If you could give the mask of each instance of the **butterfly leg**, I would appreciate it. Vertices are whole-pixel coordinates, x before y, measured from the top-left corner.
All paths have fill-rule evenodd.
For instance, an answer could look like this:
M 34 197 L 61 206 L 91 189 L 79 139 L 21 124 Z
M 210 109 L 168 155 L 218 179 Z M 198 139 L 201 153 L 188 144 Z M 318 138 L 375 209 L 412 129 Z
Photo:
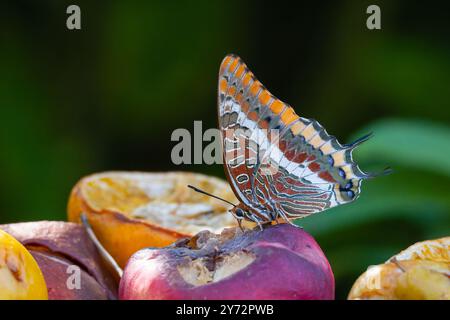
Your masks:
M 257 224 L 261 231 L 263 230 L 263 227 L 261 223 L 253 214 L 249 213 L 246 216 L 249 220 L 255 222 Z
M 241 231 L 244 232 L 245 231 L 242 225 L 242 219 L 237 219 L 238 225 Z
M 260 229 L 260 231 L 263 231 L 263 227 L 261 223 L 258 221 L 255 222 L 258 224 L 258 225 Z
M 276 210 L 277 212 L 286 222 L 287 223 L 296 227 L 303 229 L 303 228 L 295 224 L 289 219 L 287 217 L 282 210 L 278 210 L 278 209 Z

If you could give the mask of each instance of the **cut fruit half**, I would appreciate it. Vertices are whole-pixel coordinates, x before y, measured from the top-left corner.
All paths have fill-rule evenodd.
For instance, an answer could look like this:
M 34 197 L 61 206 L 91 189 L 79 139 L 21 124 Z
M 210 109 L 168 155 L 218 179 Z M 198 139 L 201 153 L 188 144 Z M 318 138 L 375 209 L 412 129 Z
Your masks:
M 2 230 L 0 230 L 0 300 L 44 300 L 48 299 L 48 295 L 46 283 L 43 274 L 36 261 L 27 249 L 15 238 Z
M 233 227 L 238 224 L 228 210 L 232 207 L 228 204 L 191 190 L 187 185 L 192 185 L 234 203 L 238 203 L 228 183 L 220 179 L 200 174 L 184 172 L 152 173 L 132 172 L 106 172 L 89 176 L 80 180 L 73 189 L 68 204 L 68 215 L 69 221 L 80 222 L 80 213 L 85 212 L 96 235 L 109 253 L 114 257 L 120 266 L 124 267 L 129 257 L 138 250 L 147 247 L 164 247 L 183 237 L 188 237 L 203 230 L 207 230 L 217 233 L 226 227 Z
M 438 239 L 420 242 L 413 245 L 402 251 L 383 264 L 369 267 L 367 271 L 360 276 L 352 287 L 348 299 L 355 299 L 422 300 L 450 300 L 450 237 Z

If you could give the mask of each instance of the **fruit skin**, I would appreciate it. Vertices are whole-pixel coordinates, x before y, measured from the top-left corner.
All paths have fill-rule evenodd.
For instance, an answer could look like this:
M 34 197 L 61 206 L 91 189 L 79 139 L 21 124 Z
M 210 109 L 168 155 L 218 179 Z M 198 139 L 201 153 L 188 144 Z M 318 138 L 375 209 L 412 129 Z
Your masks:
M 8 299 L 9 300 L 44 300 L 48 299 L 47 287 L 42 273 L 36 261 L 24 246 L 12 236 L 0 229 L 0 300 Z
M 69 267 L 74 264 L 70 261 L 44 252 L 32 251 L 32 254 L 35 259 L 44 272 L 45 277 L 49 284 L 48 290 L 49 300 L 105 300 L 109 298 L 103 287 L 96 281 L 96 279 L 80 268 L 80 289 L 74 289 L 70 290 L 67 285 L 68 277 L 72 274 L 67 272 Z
M 191 232 L 183 232 L 174 228 L 163 227 L 148 220 L 133 218 L 132 213 L 137 207 L 144 206 L 154 200 L 166 200 L 159 197 L 167 197 L 175 203 L 186 203 L 191 202 L 210 203 L 214 206 L 214 210 L 222 212 L 228 217 L 227 208 L 221 202 L 206 196 L 201 195 L 187 188 L 187 184 L 192 184 L 235 203 L 236 199 L 230 188 L 224 181 L 217 178 L 195 173 L 183 172 L 151 173 L 137 172 L 106 172 L 94 174 L 83 178 L 73 187 L 68 203 L 68 221 L 79 223 L 81 212 L 85 213 L 98 239 L 123 269 L 131 255 L 140 249 L 148 247 L 164 247 L 171 244 L 179 239 L 192 236 Z M 160 185 L 171 185 L 170 191 L 166 194 L 149 197 L 145 190 L 141 186 L 143 179 L 148 179 L 151 183 L 151 189 L 156 188 Z M 217 227 L 229 227 L 231 224 L 217 225 Z M 188 225 L 194 225 L 196 222 L 194 218 Z M 234 226 L 235 222 L 231 220 Z
M 450 300 L 450 237 L 425 241 L 414 244 L 393 257 L 383 264 L 369 267 L 355 282 L 349 294 L 348 299 L 407 300 Z
M 180 241 L 169 247 L 158 249 L 142 249 L 131 257 L 125 269 L 119 288 L 119 299 L 222 299 L 226 300 L 257 299 L 299 299 L 334 299 L 334 278 L 330 265 L 316 241 L 307 232 L 286 223 L 267 227 L 262 231 L 255 229 L 242 233 L 234 229 L 234 235 L 222 237 L 219 241 L 209 241 L 210 244 L 197 246 L 200 239 L 205 238 L 205 234 L 199 234 L 188 241 Z M 209 261 L 225 261 L 226 257 L 240 254 L 252 257 L 252 262 L 236 262 L 242 268 L 209 283 L 196 285 L 187 282 L 179 270 L 185 270 L 186 266 L 210 256 Z M 201 268 L 192 268 L 193 278 L 196 282 L 202 275 Z M 214 270 L 217 274 L 220 266 Z M 206 238 L 211 237 L 206 233 Z
M 46 281 L 48 290 L 48 296 L 50 300 L 96 300 L 115 299 L 117 295 L 117 284 L 106 270 L 96 249 L 82 226 L 72 223 L 53 221 L 41 221 L 37 222 L 31 222 L 0 225 L 0 228 L 11 234 L 25 246 L 38 263 Z M 70 288 L 67 284 L 69 277 L 74 274 L 73 270 L 69 272 L 68 266 L 78 266 L 80 271 L 80 289 Z

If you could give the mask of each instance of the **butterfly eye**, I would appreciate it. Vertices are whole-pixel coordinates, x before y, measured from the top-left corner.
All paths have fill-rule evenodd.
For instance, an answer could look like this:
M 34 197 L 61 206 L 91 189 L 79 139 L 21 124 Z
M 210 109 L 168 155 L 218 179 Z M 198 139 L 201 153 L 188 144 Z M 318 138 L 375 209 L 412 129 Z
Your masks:
M 241 218 L 245 217 L 244 216 L 244 211 L 242 209 L 238 208 L 235 210 L 235 213 L 236 217 Z

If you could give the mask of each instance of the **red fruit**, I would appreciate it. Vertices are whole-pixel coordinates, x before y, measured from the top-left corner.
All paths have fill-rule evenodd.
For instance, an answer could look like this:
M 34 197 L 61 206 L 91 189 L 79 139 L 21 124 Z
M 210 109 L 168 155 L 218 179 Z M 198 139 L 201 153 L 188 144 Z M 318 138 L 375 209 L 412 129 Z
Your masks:
M 190 239 L 182 239 L 168 247 L 143 249 L 134 254 L 128 262 L 120 283 L 119 299 L 300 299 L 334 299 L 334 278 L 330 265 L 316 241 L 303 230 L 287 224 L 266 227 L 263 231 L 256 229 L 242 233 L 239 229 L 226 229 L 218 236 L 204 230 Z

